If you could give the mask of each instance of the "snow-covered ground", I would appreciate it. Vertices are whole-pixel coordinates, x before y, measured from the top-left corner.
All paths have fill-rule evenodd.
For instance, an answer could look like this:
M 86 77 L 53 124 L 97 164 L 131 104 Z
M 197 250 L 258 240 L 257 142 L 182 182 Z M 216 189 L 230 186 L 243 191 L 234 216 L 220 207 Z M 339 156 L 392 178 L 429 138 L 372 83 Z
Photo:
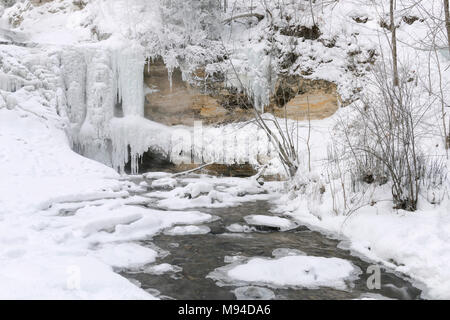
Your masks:
M 93 201 L 97 199 L 120 198 L 124 196 L 118 176 L 113 170 L 76 154 L 71 150 L 64 132 L 47 126 L 34 115 L 27 115 L 4 108 L 0 110 L 0 209 L 0 296 L 4 299 L 49 298 L 53 299 L 82 298 L 88 299 L 103 298 L 149 298 L 149 296 L 115 273 L 110 266 L 96 257 L 81 233 L 83 226 L 69 226 L 65 228 L 55 225 L 59 219 L 49 216 L 47 210 L 57 203 L 79 201 Z M 138 259 L 152 259 L 154 253 L 142 251 Z M 81 289 L 77 289 L 77 276 L 81 277 Z M 73 285 L 69 279 L 75 279 Z
M 136 241 L 147 238 L 176 224 L 197 224 L 210 221 L 213 216 L 196 211 L 160 211 L 138 206 L 150 203 L 148 197 L 130 196 L 130 191 L 142 188 L 131 182 L 123 181 L 116 172 L 104 165 L 82 157 L 71 150 L 64 132 L 53 127 L 35 116 L 3 108 L 0 112 L 0 178 L 0 297 L 7 299 L 25 298 L 60 299 L 145 299 L 153 297 L 114 272 L 114 268 L 136 268 L 154 262 L 159 252 L 139 245 Z M 168 230 L 173 233 L 192 232 L 192 227 L 203 231 L 205 227 L 188 226 Z

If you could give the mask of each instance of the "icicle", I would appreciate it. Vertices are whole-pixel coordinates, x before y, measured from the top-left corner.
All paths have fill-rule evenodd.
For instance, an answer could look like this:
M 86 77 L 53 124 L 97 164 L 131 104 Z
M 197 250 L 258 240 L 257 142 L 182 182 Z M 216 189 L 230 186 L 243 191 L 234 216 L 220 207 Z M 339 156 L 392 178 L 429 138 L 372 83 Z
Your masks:
M 129 118 L 130 122 L 124 119 L 126 126 L 118 120 L 111 123 L 112 127 L 110 132 L 112 144 L 112 161 L 113 167 L 123 173 L 125 165 L 130 160 L 132 174 L 137 174 L 140 156 L 147 150 L 148 146 L 142 141 L 144 140 L 136 130 L 135 125 L 138 121 L 138 119 L 144 116 L 144 73 L 146 61 L 143 47 L 135 43 L 129 43 L 114 50 L 112 62 L 116 80 L 116 103 L 121 102 L 124 117 Z M 150 68 L 150 62 L 147 67 Z
M 110 131 L 112 146 L 112 164 L 115 169 L 122 173 L 124 172 L 125 164 L 130 161 L 132 174 L 138 173 L 140 158 L 150 147 L 159 149 L 163 153 L 167 153 L 170 140 L 170 131 L 164 126 L 138 116 L 131 116 L 123 118 L 115 118 L 110 121 Z
M 164 57 L 164 62 L 168 71 L 168 78 L 170 87 L 170 91 L 172 91 L 173 81 L 173 72 L 176 67 L 179 67 L 178 60 L 177 62 L 176 56 L 174 52 L 170 52 L 165 56 Z
M 124 116 L 136 115 L 139 116 L 144 116 L 144 97 L 143 76 L 145 64 L 144 50 L 141 45 L 135 44 L 128 45 L 120 48 L 117 48 L 113 54 L 113 68 L 116 75 L 118 100 L 122 102 L 122 105 Z
M 169 79 L 170 92 L 172 92 L 173 84 L 173 71 L 170 69 L 168 69 L 168 81 Z
M 23 85 L 23 81 L 15 76 L 9 75 L 4 73 L 0 73 L 0 89 L 9 92 L 14 92 L 21 88 Z

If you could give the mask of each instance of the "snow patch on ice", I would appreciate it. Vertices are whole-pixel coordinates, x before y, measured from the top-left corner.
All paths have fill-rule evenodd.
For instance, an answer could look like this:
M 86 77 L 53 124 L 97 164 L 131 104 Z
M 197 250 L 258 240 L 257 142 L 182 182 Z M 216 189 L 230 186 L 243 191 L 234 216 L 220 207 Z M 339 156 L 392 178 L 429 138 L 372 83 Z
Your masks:
M 274 216 L 260 215 L 250 215 L 244 217 L 245 221 L 250 225 L 261 226 L 266 226 L 279 228 L 282 231 L 284 231 L 295 228 L 298 225 L 290 220 L 283 218 Z
M 257 258 L 252 258 L 244 263 L 235 263 L 224 267 L 218 268 L 207 276 L 217 281 L 217 285 L 244 285 L 249 283 L 257 285 L 265 285 L 277 288 L 289 287 L 298 288 L 310 288 L 329 287 L 341 290 L 346 290 L 349 283 L 357 278 L 360 270 L 351 263 L 345 260 L 337 258 L 330 258 L 307 256 L 286 256 L 277 259 Z
M 234 223 L 226 227 L 227 230 L 231 232 L 241 233 L 242 232 L 246 233 L 255 231 L 257 230 L 253 227 L 247 226 L 248 225 L 243 225 L 236 223 Z
M 166 263 L 161 263 L 163 264 L 153 265 L 144 268 L 142 272 L 145 273 L 155 275 L 161 275 L 167 273 L 174 273 L 181 272 L 182 268 L 178 266 L 173 265 Z
M 209 227 L 205 226 L 177 226 L 172 228 L 171 228 L 164 231 L 164 234 L 169 235 L 175 236 L 178 235 L 188 235 L 205 234 L 209 233 L 211 231 Z
M 204 177 L 200 179 L 202 181 L 194 181 L 188 178 L 182 180 L 189 183 L 183 187 L 177 187 L 170 191 L 156 191 L 145 194 L 146 197 L 155 198 L 160 199 L 157 204 L 162 207 L 174 210 L 193 208 L 217 208 L 235 206 L 247 201 L 264 200 L 270 199 L 275 196 L 268 192 L 266 186 L 262 187 L 251 179 L 229 178 L 223 178 L 221 179 Z M 173 179 L 171 178 L 163 178 L 160 180 L 167 179 Z M 268 183 L 267 187 L 271 187 Z
M 152 181 L 151 186 L 153 188 L 172 189 L 177 185 L 177 180 L 169 177 L 170 178 L 162 178 Z

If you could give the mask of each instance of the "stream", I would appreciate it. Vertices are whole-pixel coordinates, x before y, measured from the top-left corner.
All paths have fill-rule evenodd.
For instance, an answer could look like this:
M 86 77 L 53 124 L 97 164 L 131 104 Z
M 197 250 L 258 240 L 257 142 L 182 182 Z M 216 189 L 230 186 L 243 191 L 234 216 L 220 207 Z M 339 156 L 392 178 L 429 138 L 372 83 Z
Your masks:
M 349 250 L 345 250 L 338 247 L 340 241 L 329 238 L 302 225 L 287 231 L 281 231 L 275 227 L 259 226 L 249 227 L 245 232 L 230 232 L 226 227 L 236 223 L 246 226 L 244 217 L 251 214 L 271 215 L 272 204 L 268 201 L 257 200 L 243 203 L 237 206 L 222 208 L 201 208 L 189 209 L 211 214 L 219 218 L 204 225 L 209 227 L 211 231 L 205 234 L 177 235 L 159 234 L 150 239 L 140 242 L 141 245 L 159 249 L 162 253 L 154 264 L 168 264 L 179 267 L 174 271 L 161 274 L 152 274 L 147 272 L 132 270 L 120 270 L 119 273 L 159 298 L 166 299 L 214 300 L 219 299 L 256 299 L 260 298 L 287 299 L 347 299 L 370 298 L 410 299 L 419 299 L 421 291 L 413 286 L 406 277 L 394 273 L 381 267 L 381 288 L 369 290 L 366 282 L 372 273 L 365 272 L 371 264 L 351 254 Z M 245 286 L 229 284 L 221 286 L 213 279 L 206 277 L 215 269 L 226 265 L 235 257 L 261 257 L 272 258 L 275 249 L 288 249 L 299 250 L 308 256 L 331 257 L 345 259 L 361 270 L 357 279 L 348 284 L 345 290 L 323 287 L 315 289 L 288 287 L 272 287 L 268 285 L 254 284 L 250 283 Z

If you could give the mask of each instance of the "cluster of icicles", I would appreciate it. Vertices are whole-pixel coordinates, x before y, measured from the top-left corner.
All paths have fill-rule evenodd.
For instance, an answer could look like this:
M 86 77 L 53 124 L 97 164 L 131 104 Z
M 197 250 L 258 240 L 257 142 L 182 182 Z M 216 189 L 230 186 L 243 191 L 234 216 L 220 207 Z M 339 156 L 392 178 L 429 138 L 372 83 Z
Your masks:
M 2 72 L 0 72 L 0 89 L 9 92 L 14 92 L 20 88 L 23 87 L 23 80 L 13 75 L 6 74 Z
M 74 143 L 79 152 L 88 157 L 106 164 L 123 173 L 129 162 L 131 174 L 138 174 L 140 158 L 150 147 L 172 156 L 176 148 L 181 149 L 176 154 L 188 154 L 188 158 L 195 157 L 203 160 L 207 159 L 219 163 L 251 163 L 256 161 L 258 152 L 256 146 L 248 141 L 250 135 L 254 137 L 259 133 L 243 132 L 245 137 L 238 140 L 245 142 L 241 145 L 235 144 L 236 136 L 231 132 L 227 133 L 221 129 L 214 130 L 210 128 L 203 135 L 204 144 L 198 148 L 187 143 L 184 138 L 192 133 L 186 132 L 180 141 L 174 141 L 173 134 L 168 128 L 148 120 L 144 118 L 144 84 L 143 77 L 146 59 L 143 47 L 137 44 L 116 47 L 110 50 L 108 58 L 102 58 L 90 55 L 88 59 L 86 82 L 82 85 L 72 87 L 74 92 L 85 86 L 86 102 L 82 102 L 82 94 L 68 102 L 69 106 L 69 118 L 71 107 L 74 111 L 71 122 L 80 124 L 75 126 Z M 171 83 L 171 76 L 172 64 L 167 60 L 169 82 Z M 122 115 L 115 114 L 115 109 L 119 104 Z M 264 106 L 264 99 L 259 99 L 257 105 Z M 68 78 L 76 71 L 68 70 Z M 264 93 L 256 96 L 264 96 L 266 90 L 258 90 Z
M 72 127 L 72 134 L 74 148 L 83 155 L 111 166 L 119 172 L 123 172 L 126 164 L 131 160 L 131 171 L 135 174 L 138 170 L 138 156 L 146 151 L 136 150 L 134 146 L 137 142 L 135 135 L 137 126 L 133 124 L 144 117 L 144 88 L 143 77 L 145 62 L 144 50 L 139 44 L 128 44 L 112 48 L 105 53 L 105 50 L 82 52 L 83 58 L 78 59 L 69 53 L 65 53 L 68 57 L 63 61 L 63 65 L 67 96 L 68 114 Z M 119 108 L 121 114 L 116 114 Z M 125 126 L 128 130 L 124 131 Z

